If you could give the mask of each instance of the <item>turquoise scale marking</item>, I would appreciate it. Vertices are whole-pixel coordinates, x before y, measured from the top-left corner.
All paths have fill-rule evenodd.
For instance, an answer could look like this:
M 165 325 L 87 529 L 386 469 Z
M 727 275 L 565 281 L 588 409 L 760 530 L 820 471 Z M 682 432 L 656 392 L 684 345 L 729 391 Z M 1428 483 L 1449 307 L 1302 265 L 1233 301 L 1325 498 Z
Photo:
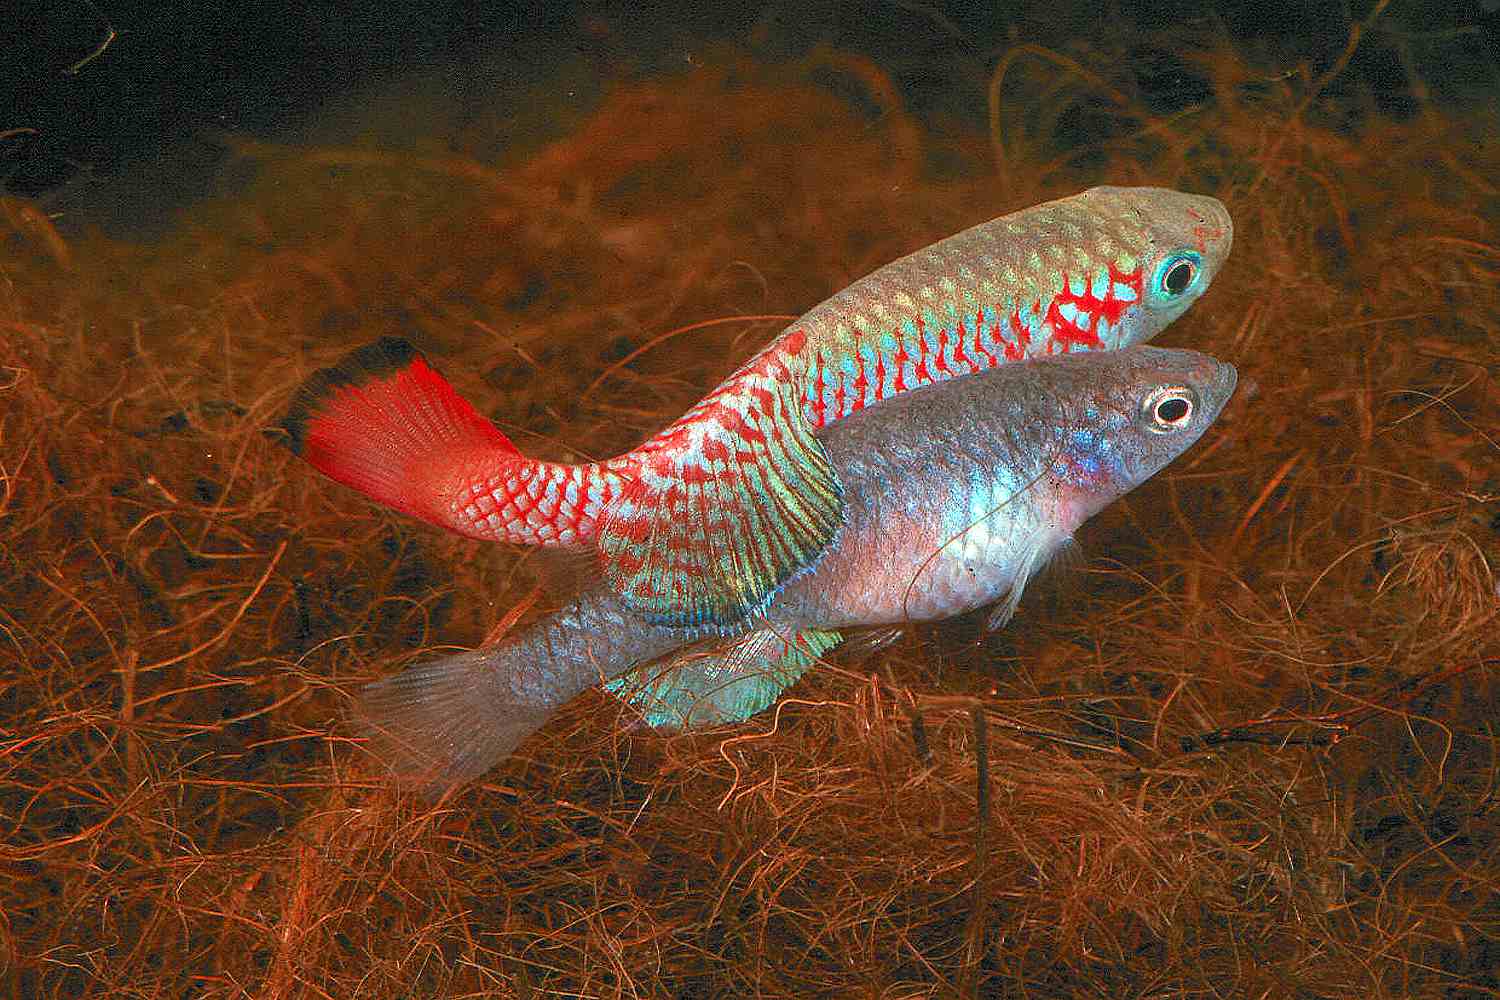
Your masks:
M 651 727 L 668 731 L 744 721 L 769 706 L 825 653 L 843 641 L 840 632 L 808 629 L 794 634 L 789 641 L 767 629 L 753 632 L 707 656 L 691 658 L 664 666 L 641 665 L 605 683 L 606 690 L 636 706 Z
M 1068 437 L 1068 450 L 1062 461 L 1058 462 L 1058 471 L 1063 474 L 1080 473 L 1092 480 L 1097 480 L 1102 476 L 1114 479 L 1119 474 L 1118 459 L 1110 436 L 1101 432 L 1095 424 L 1074 429 Z M 1085 421 L 1097 420 L 1097 410 L 1090 408 L 1085 415 Z
M 1024 303 L 1017 312 L 1020 323 L 1027 329 L 1028 333 L 1034 336 L 1040 332 L 1040 320 L 1033 308 L 1033 303 Z
M 1082 297 L 1085 293 L 1086 286 L 1083 278 L 1079 276 L 1069 277 L 1069 290 L 1071 294 L 1077 297 Z
M 922 339 L 917 325 L 914 320 L 910 318 L 902 319 L 901 325 L 902 335 L 904 341 L 909 344 L 915 344 Z
M 1137 298 L 1135 290 L 1130 286 L 1119 283 L 1114 283 L 1113 288 L 1114 297 L 1118 300 L 1124 302 L 1135 302 Z
M 1095 299 L 1104 300 L 1108 297 L 1108 293 L 1111 282 L 1109 272 L 1107 270 L 1096 273 L 1090 288 L 1090 293 Z

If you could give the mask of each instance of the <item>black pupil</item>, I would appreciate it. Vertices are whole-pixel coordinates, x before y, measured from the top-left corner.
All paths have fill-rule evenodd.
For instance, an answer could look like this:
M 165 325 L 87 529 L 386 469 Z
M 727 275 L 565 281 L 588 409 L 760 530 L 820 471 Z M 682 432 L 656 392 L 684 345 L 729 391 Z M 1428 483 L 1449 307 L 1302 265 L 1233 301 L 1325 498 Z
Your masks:
M 1189 411 L 1189 404 L 1183 399 L 1174 398 L 1162 401 L 1157 408 L 1157 416 L 1163 423 L 1172 424 L 1178 423 L 1186 417 Z
M 1171 295 L 1177 295 L 1183 292 L 1191 282 L 1193 275 L 1193 265 L 1186 261 L 1182 261 L 1170 267 L 1163 280 L 1164 289 Z

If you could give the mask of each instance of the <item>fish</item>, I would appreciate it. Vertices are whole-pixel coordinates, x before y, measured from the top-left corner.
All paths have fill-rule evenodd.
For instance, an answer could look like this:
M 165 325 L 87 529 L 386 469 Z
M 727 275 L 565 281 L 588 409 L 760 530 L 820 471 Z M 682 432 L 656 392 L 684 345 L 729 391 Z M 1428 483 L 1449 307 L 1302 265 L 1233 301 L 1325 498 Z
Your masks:
M 1231 250 L 1233 223 L 1217 199 L 1158 188 L 1098 187 L 973 226 L 862 277 L 801 317 L 680 417 L 627 453 L 592 464 L 551 463 L 526 457 L 405 342 L 387 337 L 342 366 L 319 370 L 301 387 L 283 424 L 289 445 L 322 473 L 391 508 L 469 537 L 532 546 L 584 549 L 625 606 L 651 622 L 674 625 L 727 625 L 763 609 L 785 582 L 828 546 L 843 520 L 840 484 L 817 431 L 917 388 L 1035 357 L 1124 347 L 1152 339 L 1203 294 Z
M 641 614 L 604 580 L 595 581 L 561 609 L 494 645 L 441 657 L 365 687 L 355 712 L 372 751 L 404 783 L 433 795 L 475 779 L 505 759 L 564 703 L 601 683 L 660 727 L 696 728 L 748 718 L 765 708 L 853 629 L 941 619 L 996 604 L 996 621 L 1008 621 L 1028 583 L 1088 518 L 1159 472 L 1194 443 L 1216 419 L 1237 385 L 1235 367 L 1200 352 L 1136 346 L 1116 351 L 1058 354 L 916 388 L 821 428 L 815 435 L 840 486 L 844 516 L 828 546 L 783 584 L 760 611 L 733 624 L 659 622 Z

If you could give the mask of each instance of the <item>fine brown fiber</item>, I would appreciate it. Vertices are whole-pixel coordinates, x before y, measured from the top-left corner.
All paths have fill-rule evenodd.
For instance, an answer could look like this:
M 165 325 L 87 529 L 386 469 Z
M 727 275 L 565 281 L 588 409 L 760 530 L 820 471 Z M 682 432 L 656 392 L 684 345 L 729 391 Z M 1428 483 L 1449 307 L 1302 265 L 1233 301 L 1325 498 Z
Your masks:
M 249 185 L 190 206 L 149 246 L 54 223 L 38 205 L 8 196 L 0 225 L 0 995 L 27 998 L 333 997 L 1500 997 L 1500 349 L 1500 163 L 1490 110 L 1444 105 L 1413 75 L 1410 114 L 1383 112 L 1339 60 L 1345 25 L 1321 68 L 1288 66 L 1199 29 L 1130 35 L 1175 52 L 1206 88 L 1185 110 L 1153 109 L 1121 48 L 1025 44 L 985 57 L 973 127 L 919 118 L 881 65 L 832 50 L 780 62 L 725 44 L 675 75 L 621 81 L 566 132 L 490 163 L 473 136 L 418 138 L 401 150 L 230 140 Z M 1195 451 L 1084 529 L 1082 566 L 1027 599 L 1010 627 L 987 635 L 981 614 L 831 655 L 769 711 L 740 727 L 656 736 L 603 694 L 580 697 L 498 770 L 433 804 L 391 791 L 346 717 L 358 688 L 437 651 L 525 627 L 568 595 L 530 554 L 464 540 L 375 507 L 297 461 L 274 428 L 300 382 L 364 342 L 407 339 L 529 455 L 568 462 L 617 454 L 676 417 L 793 317 L 876 266 L 974 223 L 1095 184 L 1158 184 L 1220 196 L 1235 218 L 1234 253 L 1206 296 L 1159 340 L 1233 361 L 1241 390 Z M 1385 22 L 1369 21 L 1347 43 L 1410 53 Z

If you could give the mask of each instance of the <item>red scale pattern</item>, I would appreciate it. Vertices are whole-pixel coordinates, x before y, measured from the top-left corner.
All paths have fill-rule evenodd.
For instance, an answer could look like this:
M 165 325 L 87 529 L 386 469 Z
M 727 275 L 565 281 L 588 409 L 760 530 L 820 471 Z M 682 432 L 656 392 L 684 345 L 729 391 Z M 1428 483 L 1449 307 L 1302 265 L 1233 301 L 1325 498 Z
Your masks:
M 1080 295 L 1073 292 L 1066 273 L 1060 274 L 1062 289 L 1044 305 L 1040 299 L 1032 303 L 1031 314 L 1041 316 L 1046 339 L 1033 346 L 1035 332 L 1022 321 L 1020 308 L 1014 305 L 1007 314 L 999 305 L 936 330 L 934 347 L 930 329 L 921 316 L 912 317 L 916 337 L 899 337 L 892 348 L 867 355 L 863 347 L 870 339 L 865 330 L 852 329 L 854 368 L 852 377 L 842 365 L 830 365 L 822 350 L 815 353 L 804 407 L 816 428 L 891 396 L 927 384 L 1036 355 L 1062 353 L 1074 347 L 1105 348 L 1098 331 L 1100 321 L 1114 328 L 1143 295 L 1143 269 L 1138 267 L 1128 272 L 1108 264 L 1108 290 L 1102 298 L 1094 296 L 1091 281 Z M 1069 303 L 1090 320 L 1088 329 L 1064 317 L 1060 309 Z M 1132 289 L 1134 299 L 1121 299 L 1116 293 L 1117 286 Z M 913 345 L 918 353 L 915 365 L 911 365 Z
M 1143 288 L 1143 270 L 1139 267 L 1128 273 L 1123 273 L 1110 263 L 1108 291 L 1102 299 L 1093 295 L 1091 283 L 1085 280 L 1083 294 L 1073 294 L 1066 273 L 1062 274 L 1063 287 L 1048 306 L 1044 323 L 1053 331 L 1053 342 L 1063 346 L 1064 350 L 1073 345 L 1095 348 L 1104 347 L 1096 331 L 1099 319 L 1113 327 L 1133 303 L 1141 299 Z M 1087 329 L 1065 318 L 1060 311 L 1061 307 L 1068 304 L 1075 306 L 1080 316 L 1085 315 L 1092 317 L 1093 326 Z M 1117 284 L 1131 288 L 1135 294 L 1133 302 L 1117 298 L 1114 290 Z

